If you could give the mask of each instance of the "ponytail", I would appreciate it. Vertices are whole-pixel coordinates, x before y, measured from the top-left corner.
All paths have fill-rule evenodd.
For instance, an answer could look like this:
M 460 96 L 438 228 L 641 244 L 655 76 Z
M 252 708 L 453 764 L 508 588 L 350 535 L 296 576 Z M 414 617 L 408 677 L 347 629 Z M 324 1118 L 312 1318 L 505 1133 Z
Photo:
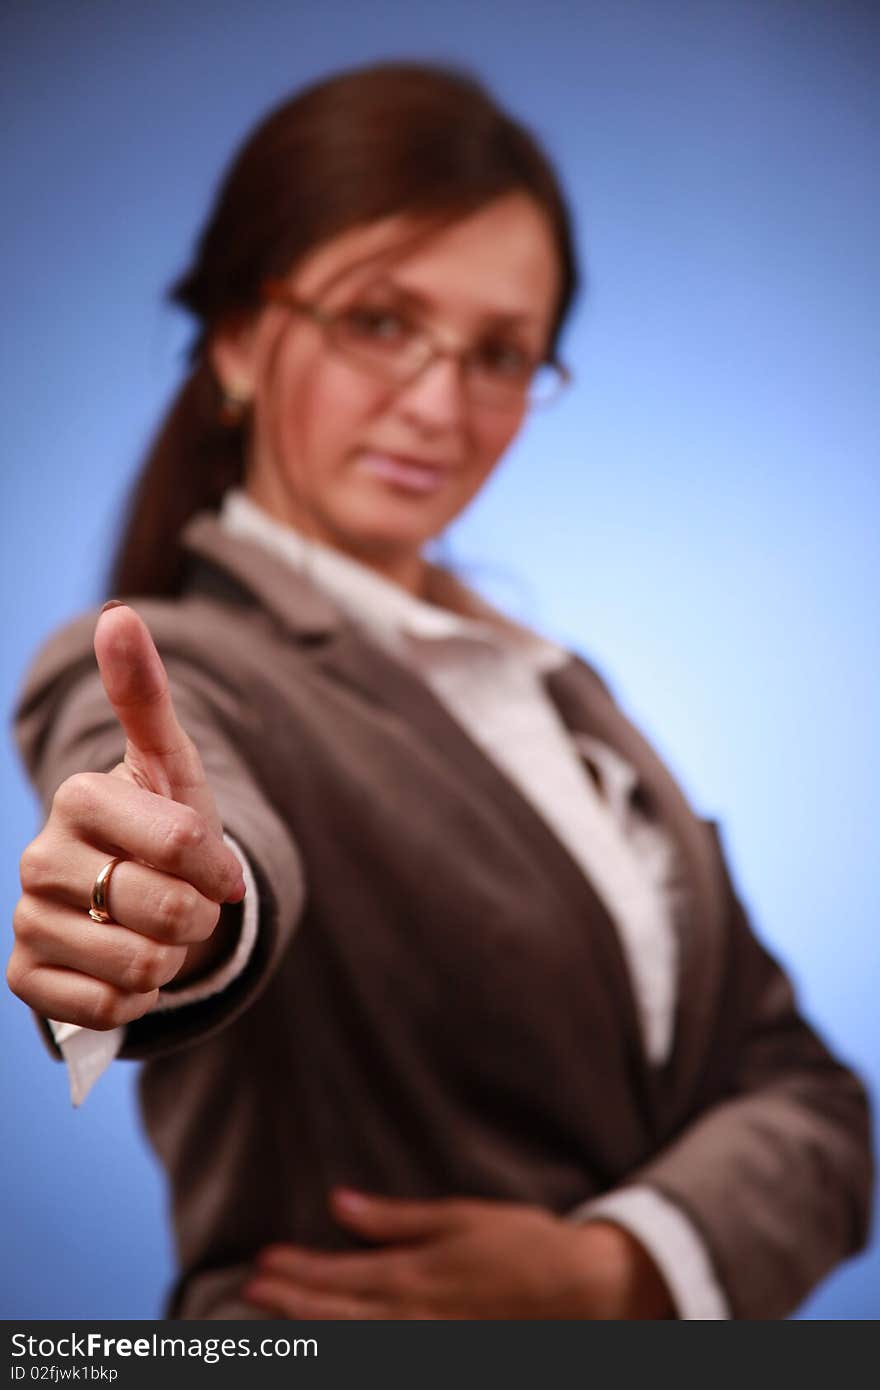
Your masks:
M 218 510 L 225 490 L 241 483 L 244 471 L 244 428 L 232 428 L 220 422 L 220 392 L 210 367 L 203 356 L 187 376 L 149 449 L 145 463 L 129 499 L 125 526 L 108 577 L 109 595 L 173 596 L 180 592 L 185 560 L 179 542 L 180 533 L 193 515 L 202 510 Z

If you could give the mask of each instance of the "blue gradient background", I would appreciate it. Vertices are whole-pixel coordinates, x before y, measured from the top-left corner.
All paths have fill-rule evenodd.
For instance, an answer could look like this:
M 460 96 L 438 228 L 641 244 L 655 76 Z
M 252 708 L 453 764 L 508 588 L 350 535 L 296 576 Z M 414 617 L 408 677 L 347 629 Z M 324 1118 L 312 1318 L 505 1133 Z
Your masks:
M 454 555 L 493 596 L 593 658 L 677 772 L 698 810 L 721 819 L 732 864 L 758 930 L 793 970 L 807 1014 L 878 1091 L 880 1061 L 877 990 L 878 582 L 878 85 L 880 13 L 878 6 L 797 0 L 594 3 L 410 4 L 175 3 L 7 3 L 2 7 L 3 251 L 3 710 L 9 710 L 21 672 L 41 636 L 100 595 L 101 569 L 138 456 L 178 378 L 187 325 L 160 304 L 160 292 L 182 267 L 222 164 L 257 116 L 299 83 L 349 63 L 390 56 L 453 59 L 472 64 L 551 147 L 570 189 L 591 281 L 565 344 L 578 381 L 565 403 L 535 419 L 453 538 Z M 3 1149 L 3 1318 L 155 1317 L 172 1265 L 162 1180 L 138 1133 L 130 1066 L 113 1067 L 79 1113 L 69 1107 L 64 1069 L 49 1062 L 26 1011 L 7 995 L 1 1006 Z M 838 1270 L 804 1306 L 806 1318 L 871 1318 L 880 1312 L 880 1264 L 876 1250 Z M 3 745 L 2 893 L 7 923 L 17 894 L 17 857 L 39 822 L 8 737 Z

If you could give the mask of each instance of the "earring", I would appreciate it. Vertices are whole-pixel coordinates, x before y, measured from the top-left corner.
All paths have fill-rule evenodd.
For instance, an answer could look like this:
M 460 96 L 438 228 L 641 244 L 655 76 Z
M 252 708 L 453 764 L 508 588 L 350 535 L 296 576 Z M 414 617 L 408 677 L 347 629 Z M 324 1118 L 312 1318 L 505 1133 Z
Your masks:
M 221 403 L 219 413 L 220 423 L 226 428 L 232 429 L 240 427 L 244 422 L 250 403 L 250 398 L 243 391 L 221 387 Z

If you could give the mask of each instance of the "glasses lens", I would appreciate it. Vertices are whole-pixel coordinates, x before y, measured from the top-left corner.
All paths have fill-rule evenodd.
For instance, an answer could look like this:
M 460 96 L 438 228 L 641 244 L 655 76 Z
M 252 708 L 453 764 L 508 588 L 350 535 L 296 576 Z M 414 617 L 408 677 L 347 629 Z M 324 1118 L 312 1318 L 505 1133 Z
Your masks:
M 354 361 L 381 375 L 393 378 L 404 378 L 408 372 L 417 369 L 424 357 L 425 347 L 422 335 L 402 316 L 391 309 L 368 306 L 353 306 L 327 324 L 334 345 Z
M 436 350 L 431 337 L 423 328 L 392 307 L 362 304 L 353 306 L 323 320 L 329 340 L 334 347 L 362 369 L 387 380 L 404 382 L 418 374 L 433 357 Z M 462 353 L 462 360 L 466 365 L 462 377 L 468 396 L 478 405 L 510 410 L 526 405 L 543 405 L 554 399 L 567 383 L 568 375 L 564 368 L 552 363 L 542 363 L 532 372 L 527 361 L 522 363 L 522 370 L 506 358 L 486 360 L 485 354 Z
M 501 409 L 510 409 L 521 407 L 524 403 L 529 407 L 544 406 L 554 401 L 568 383 L 568 374 L 565 369 L 552 363 L 542 363 L 525 379 L 475 373 L 468 378 L 468 386 L 471 397 L 478 404 Z

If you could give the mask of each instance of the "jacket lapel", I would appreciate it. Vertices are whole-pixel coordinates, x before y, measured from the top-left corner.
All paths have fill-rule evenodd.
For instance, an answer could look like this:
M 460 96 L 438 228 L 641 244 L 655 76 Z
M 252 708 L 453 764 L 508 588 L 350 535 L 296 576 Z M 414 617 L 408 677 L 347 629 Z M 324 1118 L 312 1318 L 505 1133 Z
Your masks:
M 660 1076 L 666 1103 L 676 1110 L 675 1097 L 683 1104 L 698 1081 L 705 1041 L 711 1032 L 713 1012 L 716 1008 L 722 966 L 725 902 L 715 867 L 714 841 L 710 828 L 693 813 L 676 781 L 644 738 L 625 717 L 596 673 L 580 657 L 547 677 L 547 688 L 568 728 L 600 739 L 623 757 L 637 770 L 644 810 L 659 821 L 678 847 L 687 893 L 677 918 L 678 940 L 677 1001 L 673 1051 Z

